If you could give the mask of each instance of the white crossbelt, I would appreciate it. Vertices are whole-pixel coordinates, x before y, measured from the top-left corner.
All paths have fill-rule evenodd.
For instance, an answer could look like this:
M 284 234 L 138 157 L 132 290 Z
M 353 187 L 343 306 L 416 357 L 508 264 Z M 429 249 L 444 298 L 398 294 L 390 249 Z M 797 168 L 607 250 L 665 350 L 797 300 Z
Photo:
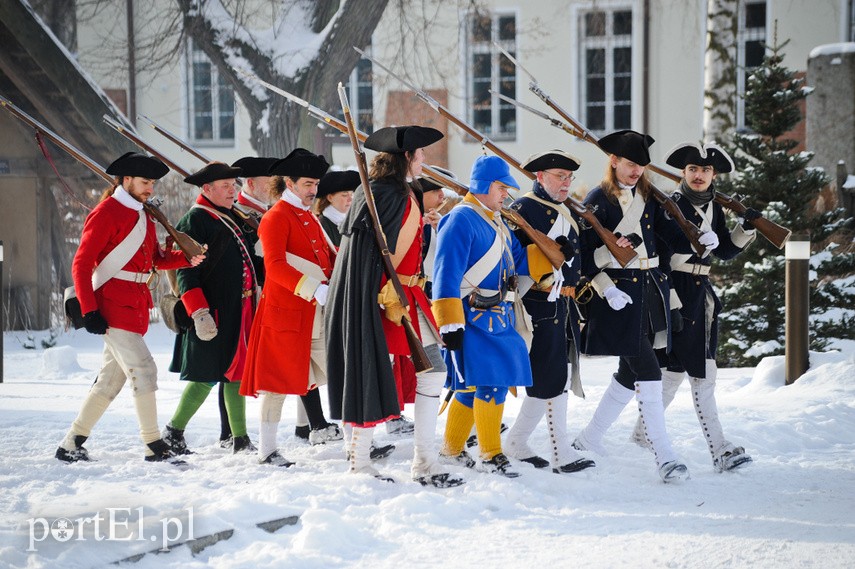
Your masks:
M 638 258 L 622 268 L 627 269 L 634 269 L 647 270 L 653 268 L 659 267 L 659 256 L 651 258 Z

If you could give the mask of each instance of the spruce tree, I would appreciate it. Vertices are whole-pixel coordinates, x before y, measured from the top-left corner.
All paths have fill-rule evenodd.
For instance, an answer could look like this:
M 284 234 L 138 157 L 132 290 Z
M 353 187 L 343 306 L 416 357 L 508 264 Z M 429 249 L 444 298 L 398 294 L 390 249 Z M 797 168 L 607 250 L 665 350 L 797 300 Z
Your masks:
M 745 119 L 750 131 L 737 133 L 729 146 L 736 165 L 736 172 L 727 179 L 717 181 L 717 187 L 723 192 L 741 195 L 744 203 L 762 212 L 764 216 L 791 229 L 795 235 L 809 235 L 812 241 L 810 310 L 811 327 L 810 334 L 811 350 L 824 349 L 831 338 L 855 338 L 855 318 L 850 307 L 855 306 L 855 285 L 851 278 L 848 288 L 840 285 L 839 277 L 855 273 L 855 253 L 837 253 L 839 247 L 828 237 L 846 235 L 849 243 L 852 220 L 844 218 L 842 209 L 819 214 L 812 210 L 812 204 L 830 179 L 823 170 L 809 167 L 813 153 L 794 151 L 799 142 L 785 136 L 802 118 L 799 103 L 811 93 L 802 79 L 783 65 L 785 43 L 768 48 L 764 61 L 747 79 L 745 102 Z M 762 357 L 784 353 L 785 335 L 785 259 L 783 253 L 758 234 L 757 240 L 735 260 L 717 263 L 723 308 L 719 321 L 719 363 L 723 366 L 754 366 Z

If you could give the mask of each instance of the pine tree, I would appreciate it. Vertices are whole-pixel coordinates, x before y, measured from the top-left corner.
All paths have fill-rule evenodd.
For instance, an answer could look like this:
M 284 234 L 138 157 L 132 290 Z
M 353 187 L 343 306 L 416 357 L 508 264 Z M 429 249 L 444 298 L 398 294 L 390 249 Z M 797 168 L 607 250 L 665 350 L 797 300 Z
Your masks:
M 811 273 L 811 349 L 820 350 L 827 346 L 831 338 L 855 338 L 855 312 L 848 307 L 855 306 L 855 279 L 851 278 L 847 287 L 837 278 L 855 273 L 855 253 L 836 253 L 838 246 L 832 241 L 820 248 L 833 234 L 838 236 L 848 234 L 853 221 L 843 217 L 843 209 L 817 214 L 810 205 L 830 179 L 823 170 L 807 167 L 814 155 L 809 152 L 795 152 L 798 141 L 784 137 L 802 118 L 798 104 L 810 94 L 810 88 L 804 86 L 804 80 L 783 65 L 785 43 L 768 48 L 764 61 L 747 79 L 745 102 L 746 123 L 751 131 L 734 135 L 730 151 L 737 165 L 736 173 L 716 184 L 721 191 L 742 195 L 744 202 L 759 210 L 768 218 L 791 229 L 794 234 L 810 235 L 812 244 Z M 720 330 L 719 359 L 721 366 L 754 366 L 762 357 L 784 353 L 785 336 L 785 261 L 784 254 L 759 235 L 757 241 L 733 261 L 719 263 L 722 309 L 719 321 Z

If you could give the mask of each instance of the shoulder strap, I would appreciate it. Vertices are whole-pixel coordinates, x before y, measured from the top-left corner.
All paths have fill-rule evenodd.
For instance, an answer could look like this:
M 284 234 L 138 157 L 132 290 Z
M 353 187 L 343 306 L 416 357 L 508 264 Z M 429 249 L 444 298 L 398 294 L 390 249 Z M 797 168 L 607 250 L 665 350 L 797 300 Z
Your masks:
M 251 260 L 252 258 L 241 235 L 242 231 L 236 222 L 215 209 L 197 203 L 191 207 L 202 209 L 214 215 L 230 230 L 242 252 L 252 274 L 253 283 L 258 284 L 257 276 Z
M 117 274 L 130 260 L 139 249 L 143 242 L 147 231 L 147 218 L 144 210 L 140 210 L 137 222 L 125 238 L 112 250 L 108 253 L 95 269 L 92 275 L 93 291 L 98 289 Z
M 529 198 L 546 206 L 554 208 L 568 221 L 578 235 L 579 233 L 579 228 L 577 223 L 573 218 L 568 208 L 563 203 L 551 203 L 541 198 L 532 192 L 528 192 L 524 197 Z
M 489 225 L 496 231 L 496 236 L 492 244 L 479 260 L 468 269 L 463 276 L 463 280 L 460 291 L 461 298 L 466 296 L 474 290 L 478 288 L 478 284 L 486 278 L 501 259 L 503 251 L 504 232 L 501 228 L 504 224 L 498 225 L 489 219 L 479 208 L 465 202 L 463 202 L 459 205 L 470 208 L 474 211 Z

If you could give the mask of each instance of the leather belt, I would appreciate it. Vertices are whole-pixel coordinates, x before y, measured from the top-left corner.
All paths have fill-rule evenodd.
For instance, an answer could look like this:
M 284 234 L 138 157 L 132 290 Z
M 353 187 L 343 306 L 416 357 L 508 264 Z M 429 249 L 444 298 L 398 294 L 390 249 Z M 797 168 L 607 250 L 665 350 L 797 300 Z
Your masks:
M 560 288 L 559 294 L 566 297 L 575 298 L 575 291 L 576 287 L 572 286 L 565 286 Z M 549 293 L 552 289 L 552 284 L 537 283 L 531 287 L 531 289 L 540 292 L 544 292 Z
M 711 271 L 711 266 L 702 264 L 690 264 L 686 263 L 678 266 L 672 267 L 672 271 L 687 273 L 694 275 L 703 275 L 701 276 L 709 275 Z
M 407 275 L 397 274 L 397 276 L 402 285 L 402 286 L 415 287 L 424 287 L 427 280 L 425 276 L 421 274 L 411 275 Z
M 113 278 L 117 279 L 136 283 L 140 284 L 147 283 L 151 277 L 153 273 L 146 272 L 146 273 L 126 271 L 124 270 L 119 270 Z

